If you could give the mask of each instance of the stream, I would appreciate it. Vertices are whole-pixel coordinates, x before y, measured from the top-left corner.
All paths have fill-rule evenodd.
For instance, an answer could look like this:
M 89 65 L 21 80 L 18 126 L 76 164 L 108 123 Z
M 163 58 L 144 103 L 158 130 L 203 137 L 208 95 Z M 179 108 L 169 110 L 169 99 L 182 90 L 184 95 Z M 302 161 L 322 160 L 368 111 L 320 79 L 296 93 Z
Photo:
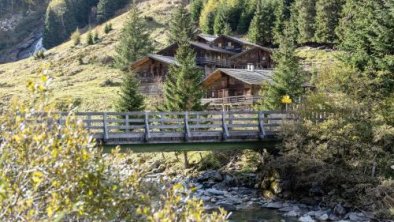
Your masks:
M 277 222 L 281 221 L 286 222 L 294 222 L 299 221 L 295 218 L 284 218 L 278 211 L 267 209 L 252 209 L 250 210 L 246 210 L 236 211 L 232 213 L 229 219 L 230 222 Z

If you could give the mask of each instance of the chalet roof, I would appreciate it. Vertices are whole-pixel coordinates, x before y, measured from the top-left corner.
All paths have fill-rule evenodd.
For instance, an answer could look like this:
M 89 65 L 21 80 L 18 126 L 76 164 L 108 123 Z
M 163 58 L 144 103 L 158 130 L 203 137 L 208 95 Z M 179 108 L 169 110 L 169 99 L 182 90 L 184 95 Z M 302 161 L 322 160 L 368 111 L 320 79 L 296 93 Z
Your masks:
M 164 63 L 170 65 L 179 65 L 179 64 L 174 57 L 169 56 L 165 56 L 156 54 L 148 54 L 148 55 L 141 59 L 131 64 L 131 68 L 133 68 L 137 67 L 142 64 L 143 64 L 151 59 Z
M 222 48 L 221 48 L 211 45 L 203 43 L 197 42 L 191 41 L 193 42 L 190 42 L 191 45 L 208 51 L 212 51 L 222 53 L 234 55 L 237 53 L 230 51 L 229 51 Z
M 265 81 L 267 81 L 272 82 L 273 70 L 255 70 L 253 71 L 245 69 L 228 69 L 220 68 L 222 69 L 218 69 L 212 73 L 203 81 L 203 85 L 207 86 L 211 84 L 213 82 L 219 79 L 220 79 L 220 74 L 222 73 L 226 75 L 230 76 L 238 80 L 250 85 L 260 85 Z
M 270 48 L 258 45 L 259 44 L 252 43 L 243 39 L 232 36 L 226 35 L 221 35 L 215 39 L 214 42 L 221 37 L 226 38 L 239 43 L 243 45 L 248 45 L 253 47 L 257 47 L 267 51 L 272 52 L 273 50 L 274 49 Z
M 244 51 L 235 55 L 230 58 L 230 59 L 234 59 L 246 54 L 256 49 L 261 49 L 270 53 L 272 53 L 272 49 L 265 49 L 265 47 L 260 47 L 261 46 L 257 47 L 254 47 Z
M 202 33 L 197 36 L 199 37 L 207 41 L 207 42 L 211 42 L 215 40 L 218 36 L 214 35 L 211 35 Z

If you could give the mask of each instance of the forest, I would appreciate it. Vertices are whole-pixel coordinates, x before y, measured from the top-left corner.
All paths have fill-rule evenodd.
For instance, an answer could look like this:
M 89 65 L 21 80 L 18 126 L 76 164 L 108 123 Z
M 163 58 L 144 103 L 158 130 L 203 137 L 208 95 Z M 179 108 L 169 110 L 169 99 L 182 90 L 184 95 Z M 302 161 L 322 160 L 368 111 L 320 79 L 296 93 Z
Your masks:
M 239 212 L 256 216 L 262 212 L 270 215 L 257 219 L 268 219 L 271 215 L 264 210 L 271 209 L 279 220 L 290 218 L 299 221 L 391 221 L 394 217 L 394 0 L 193 0 L 190 4 L 173 6 L 168 22 L 156 37 L 166 35 L 166 40 L 179 46 L 163 84 L 162 98 L 154 104 L 139 89 L 141 83 L 129 65 L 157 50 L 152 28 L 160 25 L 156 16 L 143 16 L 137 5 L 130 5 L 122 25 L 106 21 L 126 5 L 129 1 L 91 0 L 57 0 L 48 2 L 45 17 L 44 46 L 54 50 L 44 51 L 21 63 L 15 63 L 15 67 L 32 66 L 30 79 L 22 78 L 28 94 L 16 94 L 0 111 L 0 220 L 11 221 L 243 221 L 230 216 Z M 191 151 L 139 153 L 117 148 L 110 149 L 94 139 L 76 115 L 81 101 L 58 105 L 51 100 L 54 91 L 65 91 L 76 85 L 78 92 L 85 89 L 76 83 L 84 81 L 100 86 L 85 94 L 93 94 L 110 86 L 115 96 L 95 98 L 111 104 L 114 111 L 122 113 L 151 110 L 159 112 L 193 112 L 206 110 L 208 105 L 201 102 L 205 94 L 201 84 L 203 73 L 196 63 L 196 53 L 189 44 L 195 37 L 197 30 L 214 35 L 235 35 L 262 46 L 271 47 L 275 67 L 272 71 L 272 81 L 261 83 L 259 100 L 248 111 L 268 111 L 278 110 L 297 117 L 295 121 L 282 124 L 279 133 L 279 144 L 247 150 L 231 150 Z M 301 54 L 313 50 L 327 57 L 333 54 L 332 62 L 307 70 L 301 64 Z M 6 7 L 2 10 L 11 10 L 17 3 L 32 8 L 36 1 L 21 2 L 0 0 Z M 104 82 L 95 79 L 99 69 L 108 75 Z M 114 52 L 105 56 L 94 54 L 101 47 Z M 91 27 L 85 34 L 79 30 L 91 24 L 104 24 Z M 120 82 L 114 82 L 114 73 L 119 74 Z M 62 72 L 72 65 L 75 72 Z M 169 121 L 159 133 L 172 126 Z M 119 123 L 129 120 L 120 118 L 112 120 Z M 2 82 L 0 86 L 9 89 L 13 87 Z M 65 55 L 73 54 L 62 61 L 58 58 Z M 5 75 L 13 75 L 19 71 L 15 69 Z M 82 74 L 89 76 L 89 80 L 81 80 Z M 67 116 L 60 116 L 59 111 L 67 111 Z M 55 46 L 66 41 L 59 49 Z M 145 118 L 139 125 L 150 121 Z M 63 87 L 59 82 L 68 84 Z

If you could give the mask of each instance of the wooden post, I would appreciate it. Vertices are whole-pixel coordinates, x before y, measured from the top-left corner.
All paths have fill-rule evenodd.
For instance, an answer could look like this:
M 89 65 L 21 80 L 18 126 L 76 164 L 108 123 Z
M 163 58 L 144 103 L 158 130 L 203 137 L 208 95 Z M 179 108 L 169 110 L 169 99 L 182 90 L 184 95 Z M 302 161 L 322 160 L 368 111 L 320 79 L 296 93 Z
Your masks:
M 188 159 L 188 156 L 187 151 L 185 151 L 183 152 L 184 158 L 184 163 L 185 169 L 188 169 L 190 166 Z
M 107 113 L 104 113 L 103 116 L 103 128 L 104 138 L 104 142 L 108 141 L 109 137 L 108 126 L 107 117 Z
M 223 140 L 227 140 L 229 137 L 230 136 L 229 133 L 227 125 L 225 121 L 225 116 L 226 112 L 224 111 L 222 111 L 222 124 L 223 136 Z
M 149 113 L 147 112 L 145 112 L 145 133 L 144 137 L 146 138 L 144 138 L 146 142 L 148 142 L 150 138 L 149 125 Z
M 185 136 L 185 141 L 188 142 L 191 136 L 189 125 L 189 123 L 188 112 L 185 112 L 184 120 L 184 124 L 185 132 L 184 130 L 185 135 L 184 138 Z
M 130 128 L 129 121 L 129 116 L 127 113 L 125 116 L 125 121 L 126 131 L 125 129 L 126 133 L 130 132 L 129 126 Z
M 263 112 L 259 112 L 258 116 L 259 132 L 260 132 L 259 135 L 260 139 L 264 139 L 266 135 L 266 133 L 264 127 L 264 122 L 265 114 Z

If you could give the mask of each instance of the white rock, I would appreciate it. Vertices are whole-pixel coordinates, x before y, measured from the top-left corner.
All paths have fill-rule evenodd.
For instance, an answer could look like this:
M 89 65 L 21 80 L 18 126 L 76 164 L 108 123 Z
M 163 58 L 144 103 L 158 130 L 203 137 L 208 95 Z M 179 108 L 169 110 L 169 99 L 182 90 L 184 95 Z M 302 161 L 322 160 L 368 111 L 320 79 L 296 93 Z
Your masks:
M 326 214 L 324 214 L 319 217 L 318 216 L 318 220 L 323 221 L 327 221 L 329 218 L 328 214 L 324 213 Z
M 305 215 L 301 217 L 298 219 L 300 222 L 315 222 L 315 221 L 312 217 L 308 215 Z
M 278 209 L 283 207 L 283 204 L 279 202 L 269 202 L 271 203 L 267 203 L 264 207 L 274 209 Z

